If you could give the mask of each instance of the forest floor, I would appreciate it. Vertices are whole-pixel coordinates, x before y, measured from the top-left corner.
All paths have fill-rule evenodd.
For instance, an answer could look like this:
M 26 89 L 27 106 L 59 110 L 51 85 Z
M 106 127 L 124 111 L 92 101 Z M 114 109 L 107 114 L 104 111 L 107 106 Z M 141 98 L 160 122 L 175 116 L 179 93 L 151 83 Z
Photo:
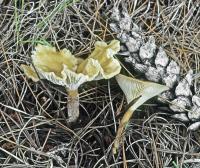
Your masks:
M 26 77 L 20 67 L 21 63 L 31 64 L 31 53 L 37 44 L 50 44 L 58 49 L 68 48 L 76 57 L 85 58 L 94 48 L 94 43 L 102 40 L 106 42 L 116 38 L 116 34 L 109 27 L 109 17 L 114 6 L 126 6 L 135 23 L 141 26 L 146 37 L 154 36 L 156 40 L 156 45 L 164 45 L 168 55 L 178 63 L 181 68 L 181 74 L 185 75 L 191 68 L 197 74 L 200 70 L 200 31 L 199 27 L 200 19 L 200 10 L 198 2 L 190 0 L 186 1 L 178 0 L 173 1 L 133 0 L 54 0 L 48 1 L 0 0 L 0 167 L 5 168 L 35 168 L 57 167 L 82 168 L 128 167 L 149 168 L 191 168 L 200 167 L 200 131 L 196 130 L 192 132 L 187 130 L 188 124 L 170 118 L 170 114 L 156 110 L 157 102 L 150 101 L 137 110 L 127 128 L 124 141 L 117 155 L 112 155 L 112 145 L 115 138 L 117 128 L 123 111 L 126 107 L 126 100 L 115 79 L 97 81 L 83 84 L 79 89 L 80 95 L 80 116 L 77 122 L 70 125 L 67 121 L 67 94 L 64 88 L 42 80 L 36 83 Z

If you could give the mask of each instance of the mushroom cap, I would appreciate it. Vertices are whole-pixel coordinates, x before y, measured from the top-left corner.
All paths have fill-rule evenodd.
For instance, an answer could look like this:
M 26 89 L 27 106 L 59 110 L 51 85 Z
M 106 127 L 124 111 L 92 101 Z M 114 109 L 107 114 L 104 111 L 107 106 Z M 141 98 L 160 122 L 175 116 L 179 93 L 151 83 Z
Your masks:
M 101 41 L 97 41 L 95 44 L 95 48 L 93 52 L 90 54 L 88 58 L 91 58 L 97 60 L 101 66 L 99 75 L 95 78 L 96 80 L 103 79 L 107 79 L 111 78 L 116 75 L 120 73 L 121 67 L 121 66 L 118 60 L 114 58 L 114 55 L 118 53 L 117 52 L 121 51 L 120 50 L 120 42 L 117 40 L 113 40 L 109 43 L 111 44 L 106 44 L 106 43 Z
M 84 61 L 80 59 L 79 59 L 72 55 L 70 51 L 65 49 L 58 51 L 53 47 L 48 46 L 38 45 L 32 56 L 33 64 L 37 72 L 37 74 L 32 66 L 22 65 L 21 66 L 27 77 L 31 78 L 32 80 L 36 82 L 40 79 L 45 79 L 55 84 L 64 86 L 69 90 L 74 90 L 78 88 L 82 83 L 93 80 L 99 73 L 100 71 L 100 65 L 97 60 L 90 58 L 85 61 L 84 64 L 80 64 Z
M 104 42 L 99 41 L 95 43 L 95 49 L 88 58 L 84 60 L 76 57 L 72 55 L 70 51 L 66 49 L 61 50 L 57 52 L 55 47 L 40 45 L 36 46 L 35 50 L 32 54 L 32 59 L 34 67 L 25 65 L 21 65 L 21 67 L 27 76 L 36 82 L 40 79 L 45 79 L 51 81 L 52 83 L 64 86 L 69 90 L 73 90 L 78 88 L 81 84 L 88 81 L 101 79 L 103 78 L 108 79 L 114 76 L 120 72 L 121 68 L 120 64 L 117 59 L 113 57 L 120 49 L 119 41 L 114 40 L 108 45 Z M 35 70 L 37 71 L 36 74 Z
M 39 80 L 39 78 L 34 69 L 32 66 L 30 66 L 22 64 L 21 67 L 24 72 L 26 75 L 27 76 L 33 80 L 34 82 L 38 82 Z
M 128 103 L 129 103 L 135 99 L 138 98 L 140 98 L 130 107 L 132 111 L 133 110 L 137 109 L 137 108 L 149 99 L 169 89 L 167 86 L 151 82 L 139 80 L 137 79 L 125 76 L 125 75 L 120 74 L 116 76 L 116 79 L 120 87 L 124 93 L 126 97 Z
M 63 69 L 63 65 L 65 65 L 69 70 L 74 71 L 76 70 L 78 62 L 75 56 L 71 54 L 71 53 L 69 50 L 65 49 L 58 51 L 57 52 L 55 47 L 52 47 L 38 44 L 40 45 L 36 46 L 35 51 L 32 52 L 32 59 L 34 66 L 42 71 L 47 72 L 54 72 L 56 76 L 57 76 L 61 77 L 61 73 Z

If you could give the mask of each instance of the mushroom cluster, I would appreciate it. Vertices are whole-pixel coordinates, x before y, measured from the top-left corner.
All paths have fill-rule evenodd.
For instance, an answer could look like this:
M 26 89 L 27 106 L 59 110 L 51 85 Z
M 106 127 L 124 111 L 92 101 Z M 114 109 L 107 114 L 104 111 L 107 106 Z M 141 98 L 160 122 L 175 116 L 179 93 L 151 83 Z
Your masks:
M 55 84 L 63 86 L 66 88 L 68 95 L 68 101 L 67 105 L 68 111 L 69 122 L 73 122 L 76 121 L 79 115 L 79 96 L 78 89 L 80 85 L 86 82 L 94 80 L 107 79 L 111 78 L 119 73 L 120 73 L 121 68 L 120 64 L 117 59 L 114 58 L 114 56 L 120 49 L 120 45 L 118 40 L 114 40 L 108 45 L 104 42 L 99 41 L 95 43 L 95 49 L 85 60 L 78 58 L 71 54 L 69 50 L 65 49 L 58 51 L 53 47 L 41 45 L 36 46 L 35 51 L 34 50 L 31 57 L 33 65 L 21 65 L 22 69 L 26 75 L 26 76 L 30 78 L 35 82 L 39 81 L 41 79 L 45 79 Z
M 169 58 L 162 46 L 158 47 L 156 46 L 154 37 L 150 36 L 146 42 L 144 39 L 143 32 L 140 27 L 135 24 L 132 19 L 128 12 L 124 10 L 120 10 L 115 7 L 112 11 L 110 22 L 110 28 L 116 35 L 121 44 L 119 55 L 123 55 L 124 61 L 130 65 L 134 71 L 144 76 L 147 80 L 160 83 L 165 85 L 169 87 L 170 89 L 162 93 L 159 99 L 164 102 L 170 102 L 169 108 L 175 113 L 171 116 L 185 122 L 192 122 L 193 124 L 187 129 L 196 129 L 200 124 L 194 124 L 198 126 L 193 127 L 194 122 L 200 121 L 200 83 L 197 79 L 197 75 L 193 74 L 192 70 L 188 71 L 187 75 L 184 77 L 181 76 L 180 71 L 180 67 L 173 59 Z
M 41 79 L 45 79 L 55 84 L 63 86 L 66 88 L 68 95 L 68 101 L 67 106 L 68 112 L 69 122 L 75 122 L 79 116 L 79 95 L 78 90 L 79 86 L 85 82 L 95 80 L 103 79 L 107 79 L 111 78 L 115 76 L 118 83 L 125 95 L 128 103 L 132 102 L 133 100 L 138 99 L 127 111 L 123 117 L 120 123 L 114 143 L 113 148 L 113 153 L 115 154 L 122 140 L 123 136 L 123 132 L 127 123 L 128 123 L 134 111 L 146 101 L 151 98 L 155 96 L 168 89 L 168 87 L 166 86 L 151 82 L 146 82 L 125 76 L 119 74 L 121 69 L 120 63 L 113 57 L 120 49 L 120 44 L 118 40 L 114 40 L 108 45 L 104 42 L 96 42 L 94 51 L 84 60 L 76 57 L 72 55 L 70 51 L 66 49 L 61 50 L 57 51 L 55 47 L 40 45 L 36 46 L 36 48 L 33 52 L 31 57 L 32 57 L 33 66 L 26 65 L 22 64 L 21 67 L 27 77 L 31 78 L 35 83 Z

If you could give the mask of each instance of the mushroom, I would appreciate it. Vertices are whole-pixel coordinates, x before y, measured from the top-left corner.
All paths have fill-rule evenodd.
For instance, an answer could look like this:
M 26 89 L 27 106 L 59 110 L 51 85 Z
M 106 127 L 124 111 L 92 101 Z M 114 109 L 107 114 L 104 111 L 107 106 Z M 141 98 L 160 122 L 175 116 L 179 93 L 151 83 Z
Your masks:
M 168 90 L 168 87 L 166 86 L 151 82 L 148 82 L 125 76 L 125 75 L 120 74 L 116 76 L 116 79 L 120 87 L 124 93 L 126 97 L 127 101 L 128 104 L 132 102 L 133 100 L 137 100 L 136 101 L 133 105 L 132 104 L 129 108 L 125 113 L 120 123 L 115 140 L 114 139 L 113 150 L 113 154 L 116 154 L 117 150 L 118 149 L 122 139 L 122 135 L 126 125 L 129 121 L 134 111 L 140 106 L 148 100 L 153 97 L 160 94 L 162 92 Z
M 119 73 L 121 69 L 120 63 L 113 56 L 120 50 L 120 46 L 119 41 L 114 40 L 108 45 L 104 42 L 99 41 L 95 43 L 95 49 L 89 56 L 89 57 L 84 60 L 78 58 L 71 54 L 70 50 L 64 49 L 57 52 L 55 47 L 46 46 L 42 45 L 38 45 L 35 50 L 32 54 L 32 60 L 34 67 L 26 65 L 21 65 L 22 70 L 23 70 L 27 77 L 31 78 L 35 83 L 41 79 L 45 79 L 55 84 L 64 86 L 66 88 L 68 95 L 68 101 L 67 105 L 68 111 L 69 122 L 75 122 L 79 116 L 79 96 L 78 89 L 80 85 L 84 83 L 89 81 L 103 79 L 107 79 L 111 78 Z
M 112 40 L 110 44 L 108 46 L 105 42 L 97 41 L 95 44 L 95 48 L 93 52 L 88 56 L 88 58 L 82 62 L 78 68 L 78 72 L 82 67 L 82 70 L 87 61 L 87 59 L 94 59 L 95 60 L 100 64 L 100 69 L 99 73 L 95 78 L 95 80 L 105 79 L 109 79 L 116 75 L 120 73 L 121 67 L 121 66 L 118 60 L 114 58 L 114 55 L 118 53 L 120 50 L 120 42 L 117 40 Z

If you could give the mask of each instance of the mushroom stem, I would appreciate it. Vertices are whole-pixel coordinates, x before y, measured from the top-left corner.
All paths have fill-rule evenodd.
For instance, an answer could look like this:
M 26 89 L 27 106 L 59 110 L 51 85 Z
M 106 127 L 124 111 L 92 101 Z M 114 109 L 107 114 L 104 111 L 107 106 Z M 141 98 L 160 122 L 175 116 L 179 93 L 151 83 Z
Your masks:
M 125 113 L 121 121 L 117 131 L 116 137 L 114 141 L 113 148 L 112 147 L 113 154 L 116 154 L 120 144 L 121 143 L 123 138 L 123 134 L 126 128 L 126 126 L 130 119 L 133 113 L 133 109 L 131 108 L 129 108 Z
M 67 91 L 68 95 L 67 102 L 68 116 L 70 124 L 71 122 L 75 122 L 78 119 L 79 115 L 79 96 L 78 89 L 74 90 L 69 90 Z

